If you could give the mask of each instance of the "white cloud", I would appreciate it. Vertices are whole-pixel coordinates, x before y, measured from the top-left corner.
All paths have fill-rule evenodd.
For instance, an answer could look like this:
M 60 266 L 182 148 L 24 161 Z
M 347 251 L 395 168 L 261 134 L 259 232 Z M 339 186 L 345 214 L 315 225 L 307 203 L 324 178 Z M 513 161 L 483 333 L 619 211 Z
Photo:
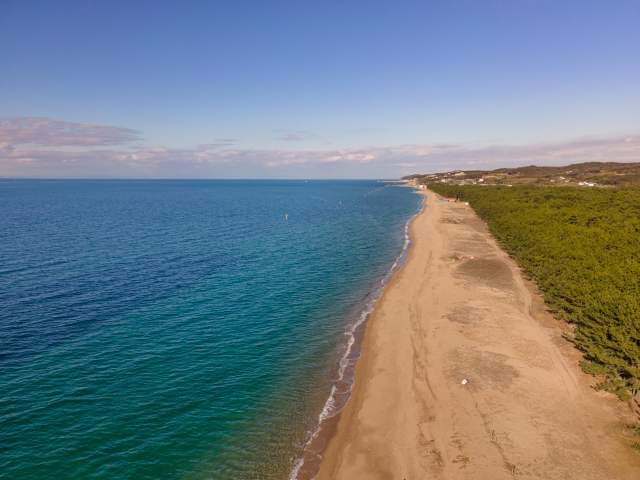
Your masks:
M 411 144 L 392 147 L 368 147 L 336 149 L 287 151 L 281 150 L 244 150 L 231 148 L 227 139 L 211 144 L 202 144 L 192 148 L 172 148 L 161 146 L 132 147 L 129 152 L 103 149 L 78 152 L 15 147 L 29 142 L 45 146 L 72 145 L 76 146 L 113 145 L 137 138 L 137 132 L 117 127 L 71 124 L 54 120 L 33 118 L 0 124 L 0 176 L 41 177 L 115 177 L 236 178 L 333 178 L 394 178 L 411 173 L 424 173 L 459 168 L 490 169 L 506 166 L 536 165 L 561 165 L 590 161 L 613 162 L 627 162 L 640 161 L 640 142 L 633 141 L 635 137 L 584 138 L 561 143 L 514 146 L 497 145 L 480 147 L 462 144 L 446 143 Z

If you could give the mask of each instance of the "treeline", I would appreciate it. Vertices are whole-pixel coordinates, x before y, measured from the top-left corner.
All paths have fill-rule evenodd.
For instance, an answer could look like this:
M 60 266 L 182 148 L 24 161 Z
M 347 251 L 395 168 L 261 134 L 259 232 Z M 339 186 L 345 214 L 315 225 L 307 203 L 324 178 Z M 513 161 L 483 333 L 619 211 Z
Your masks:
M 640 187 L 603 188 L 513 186 L 456 186 L 433 184 L 428 187 L 439 194 L 469 202 L 479 216 L 486 221 L 490 230 L 501 245 L 537 283 L 549 306 L 568 321 L 576 324 L 575 344 L 585 352 L 584 371 L 606 378 L 597 387 L 616 394 L 625 401 L 633 398 L 640 404 Z

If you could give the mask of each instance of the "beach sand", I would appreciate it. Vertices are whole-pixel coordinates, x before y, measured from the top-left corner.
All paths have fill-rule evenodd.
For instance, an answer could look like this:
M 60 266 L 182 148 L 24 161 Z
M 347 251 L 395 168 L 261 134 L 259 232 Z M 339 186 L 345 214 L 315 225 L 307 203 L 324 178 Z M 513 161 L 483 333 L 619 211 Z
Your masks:
M 341 414 L 324 454 L 319 479 L 494 479 L 520 477 L 552 479 L 640 479 L 640 453 L 630 447 L 638 439 L 624 426 L 634 420 L 626 405 L 608 393 L 593 391 L 594 380 L 579 368 L 580 354 L 561 334 L 570 328 L 550 315 L 532 283 L 523 278 L 516 264 L 499 247 L 470 207 L 460 203 L 439 203 L 437 195 L 430 191 L 426 194 L 426 207 L 410 228 L 413 244 L 406 263 L 385 288 L 367 324 L 362 355 L 357 364 L 352 397 Z

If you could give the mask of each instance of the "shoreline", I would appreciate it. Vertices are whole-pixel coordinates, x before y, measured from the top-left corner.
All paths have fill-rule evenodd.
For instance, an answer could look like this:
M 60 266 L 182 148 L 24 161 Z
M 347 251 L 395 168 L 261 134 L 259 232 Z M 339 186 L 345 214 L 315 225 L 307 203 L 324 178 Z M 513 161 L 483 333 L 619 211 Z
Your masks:
M 317 425 L 304 447 L 302 456 L 296 461 L 289 476 L 289 480 L 310 480 L 316 478 L 321 468 L 324 450 L 334 435 L 343 410 L 347 406 L 352 395 L 356 366 L 362 354 L 362 344 L 365 338 L 366 329 L 376 305 L 384 293 L 385 288 L 391 282 L 397 271 L 403 267 L 407 260 L 413 244 L 410 233 L 413 222 L 424 212 L 425 204 L 423 200 L 419 211 L 407 220 L 403 229 L 404 239 L 402 250 L 388 271 L 380 280 L 380 286 L 369 293 L 370 300 L 364 303 L 356 321 L 352 323 L 345 333 L 350 336 L 344 354 L 340 361 L 336 380 L 319 416 Z M 420 194 L 419 190 L 411 187 L 415 194 Z
M 335 420 L 335 425 L 324 449 L 318 479 L 387 478 L 512 478 L 523 474 L 547 478 L 640 478 L 638 454 L 631 449 L 623 428 L 629 416 L 624 404 L 609 394 L 592 390 L 593 379 L 579 369 L 580 354 L 561 337 L 563 325 L 551 317 L 533 286 L 522 279 L 517 265 L 501 250 L 471 208 L 462 204 L 440 203 L 432 191 L 418 191 L 426 197 L 422 211 L 411 224 L 412 246 L 404 263 L 385 286 L 367 322 L 349 401 Z
M 363 384 L 371 372 L 371 357 L 375 355 L 373 351 L 369 332 L 372 328 L 376 318 L 377 307 L 383 303 L 386 291 L 392 288 L 401 272 L 409 262 L 416 244 L 411 231 L 421 215 L 426 214 L 427 198 L 424 191 L 416 189 L 415 193 L 424 196 L 421 209 L 411 221 L 409 232 L 411 240 L 411 246 L 402 265 L 396 269 L 391 277 L 382 290 L 372 309 L 366 322 L 366 330 L 363 334 L 363 338 L 360 344 L 361 352 L 355 367 L 354 378 L 349 401 L 338 414 L 323 451 L 320 470 L 314 479 L 335 478 L 326 472 L 335 472 L 340 455 L 349 441 L 353 440 L 354 436 L 350 430 L 358 426 L 353 424 L 357 422 L 356 416 L 361 407 L 364 390 Z

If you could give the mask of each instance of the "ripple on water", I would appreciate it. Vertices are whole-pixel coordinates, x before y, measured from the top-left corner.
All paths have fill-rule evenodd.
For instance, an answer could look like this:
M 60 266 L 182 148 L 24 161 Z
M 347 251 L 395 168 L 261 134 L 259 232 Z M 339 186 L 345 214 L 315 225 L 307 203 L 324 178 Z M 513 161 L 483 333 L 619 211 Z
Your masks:
M 66 181 L 50 183 L 35 181 L 3 181 L 0 185 L 0 367 L 0 441 L 3 446 L 1 478 L 174 478 L 281 478 L 289 473 L 316 424 L 345 350 L 345 332 L 369 292 L 373 292 L 404 246 L 404 225 L 420 207 L 420 198 L 408 189 L 385 188 L 363 197 L 381 184 L 370 181 L 315 182 L 281 181 Z

